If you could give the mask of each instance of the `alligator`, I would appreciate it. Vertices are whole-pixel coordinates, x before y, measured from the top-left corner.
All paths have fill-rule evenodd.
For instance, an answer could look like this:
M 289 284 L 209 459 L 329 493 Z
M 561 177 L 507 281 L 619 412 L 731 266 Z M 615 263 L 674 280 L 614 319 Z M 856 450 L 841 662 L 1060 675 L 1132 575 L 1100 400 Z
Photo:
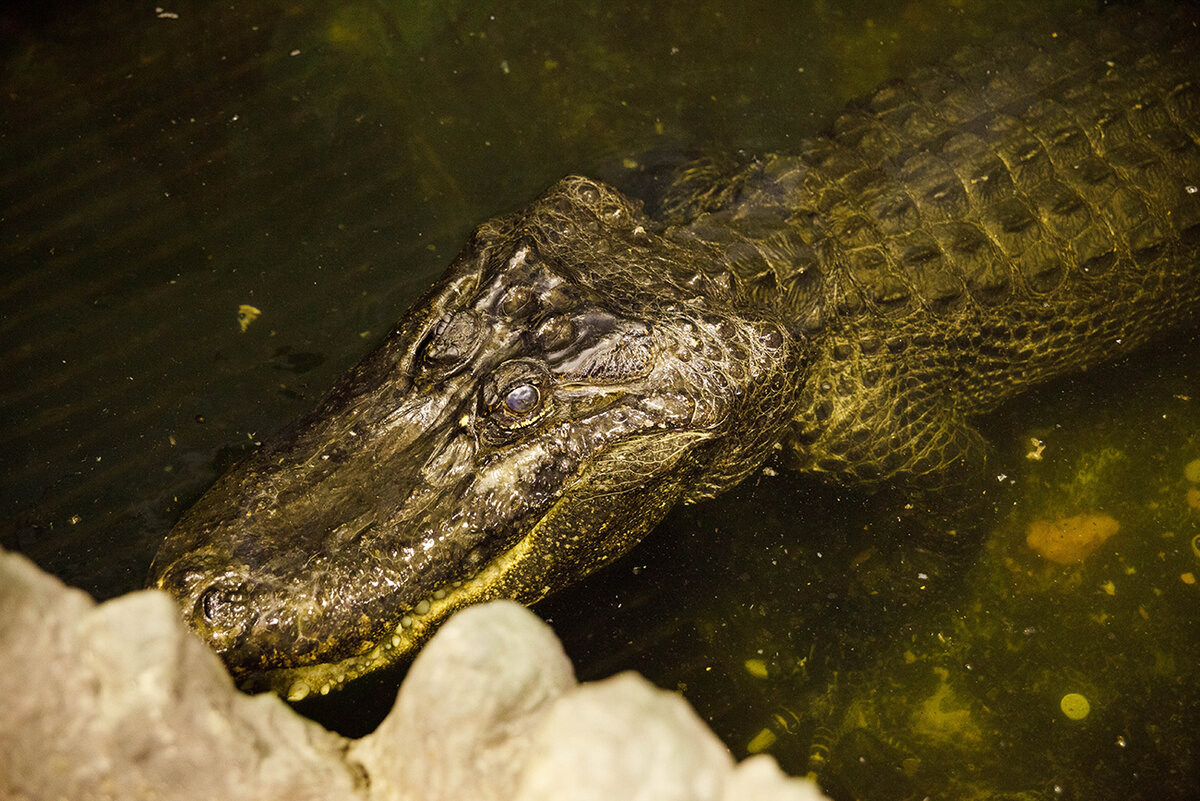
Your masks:
M 625 554 L 675 506 L 716 496 L 772 460 L 840 482 L 871 487 L 904 480 L 938 481 L 986 458 L 986 443 L 970 422 L 1029 386 L 1132 353 L 1147 342 L 1194 326 L 1200 290 L 1200 16 L 1178 8 L 1165 15 L 1119 10 L 1039 34 L 1014 35 L 883 86 L 794 153 L 728 163 L 709 158 L 683 167 L 653 209 L 587 177 L 565 177 L 525 209 L 481 224 L 444 275 L 309 416 L 280 433 L 219 479 L 177 523 L 154 558 L 149 583 L 176 596 L 191 627 L 220 654 L 243 686 L 302 699 L 408 657 L 457 608 L 501 596 L 532 603 Z

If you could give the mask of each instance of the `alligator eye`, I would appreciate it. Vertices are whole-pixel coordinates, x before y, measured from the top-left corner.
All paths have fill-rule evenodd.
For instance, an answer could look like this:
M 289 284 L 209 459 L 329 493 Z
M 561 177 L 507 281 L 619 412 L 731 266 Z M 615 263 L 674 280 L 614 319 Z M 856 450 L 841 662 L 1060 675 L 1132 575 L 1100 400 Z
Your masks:
M 479 410 L 489 422 L 496 442 L 508 441 L 518 431 L 537 424 L 549 413 L 553 403 L 553 393 L 548 390 L 552 385 L 545 365 L 533 359 L 514 359 L 499 365 L 483 385 L 479 400 Z
M 504 399 L 504 406 L 510 413 L 518 415 L 527 415 L 537 410 L 540 406 L 541 398 L 539 390 L 531 384 L 523 384 L 510 389 Z

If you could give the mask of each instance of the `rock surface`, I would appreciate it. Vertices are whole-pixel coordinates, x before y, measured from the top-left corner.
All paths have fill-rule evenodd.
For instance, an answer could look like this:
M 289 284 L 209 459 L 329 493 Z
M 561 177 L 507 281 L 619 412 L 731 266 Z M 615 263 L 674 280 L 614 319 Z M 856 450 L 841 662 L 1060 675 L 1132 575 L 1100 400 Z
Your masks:
M 465 610 L 448 623 L 419 656 L 400 690 L 394 709 L 375 732 L 357 741 L 346 740 L 301 717 L 274 695 L 246 696 L 237 691 L 215 655 L 185 630 L 170 599 L 156 591 L 138 592 L 100 605 L 42 572 L 22 556 L 0 552 L 0 692 L 5 708 L 0 718 L 0 799 L 361 799 L 365 801 L 435 801 L 470 798 L 486 801 L 609 801 L 743 801 L 818 801 L 822 797 L 811 783 L 783 775 L 770 757 L 753 757 L 739 766 L 683 699 L 630 673 L 592 684 L 576 685 L 570 664 L 549 627 L 520 606 L 502 601 Z
M 5 706 L 0 718 L 0 799 L 319 799 L 362 796 L 363 779 L 342 756 L 344 740 L 295 714 L 277 697 L 240 695 L 214 654 L 184 630 L 172 601 L 162 592 L 137 592 L 97 606 L 85 593 L 67 588 L 20 556 L 0 553 L 0 695 Z

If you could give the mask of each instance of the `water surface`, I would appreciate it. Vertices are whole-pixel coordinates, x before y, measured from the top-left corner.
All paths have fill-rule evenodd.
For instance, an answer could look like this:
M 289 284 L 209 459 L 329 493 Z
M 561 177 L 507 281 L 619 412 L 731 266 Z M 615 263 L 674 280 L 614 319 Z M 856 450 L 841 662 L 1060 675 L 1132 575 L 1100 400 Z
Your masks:
M 786 150 L 823 127 L 846 100 L 967 42 L 986 43 L 996 30 L 1026 27 L 1052 11 L 1046 3 L 918 2 L 585 3 L 275 2 L 65 3 L 24 14 L 2 11 L 3 111 L 0 115 L 0 376 L 0 538 L 68 582 L 104 599 L 140 587 L 159 539 L 218 473 L 263 436 L 310 408 L 338 374 L 361 357 L 447 264 L 473 225 L 526 203 L 562 174 L 583 172 L 640 192 L 666 167 L 698 152 Z M 786 475 L 758 475 L 726 498 L 679 512 L 624 562 L 543 605 L 586 679 L 631 667 L 686 695 L 738 755 L 766 749 L 792 772 L 813 771 L 838 796 L 876 799 L 933 797 L 1184 798 L 1200 796 L 1195 695 L 1200 654 L 1197 596 L 1199 514 L 1188 508 L 1184 465 L 1200 456 L 1200 356 L 1192 341 L 1046 389 L 985 421 L 996 450 L 993 485 L 972 492 L 864 497 Z M 1029 524 L 1088 512 L 1118 519 L 1121 531 L 1079 566 L 1049 566 L 1024 545 Z M 392 672 L 302 710 L 353 734 L 370 728 L 388 705 L 399 675 Z M 1070 693 L 1089 699 L 1088 716 L 1072 721 L 1059 704 Z

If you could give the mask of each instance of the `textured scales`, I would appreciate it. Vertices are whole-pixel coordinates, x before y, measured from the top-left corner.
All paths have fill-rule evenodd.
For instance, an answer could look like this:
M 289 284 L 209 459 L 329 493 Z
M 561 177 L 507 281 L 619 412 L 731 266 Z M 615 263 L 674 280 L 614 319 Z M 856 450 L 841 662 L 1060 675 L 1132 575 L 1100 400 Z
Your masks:
M 1200 304 L 1200 40 L 1192 19 L 1181 14 L 1171 20 L 1140 21 L 1131 33 L 1102 18 L 1070 38 L 1047 34 L 1033 41 L 1012 37 L 998 45 L 1003 61 L 968 49 L 947 64 L 922 70 L 908 80 L 886 86 L 836 120 L 833 135 L 808 142 L 799 156 L 770 156 L 736 176 L 728 189 L 678 233 L 723 246 L 731 270 L 758 298 L 786 310 L 809 338 L 813 361 L 788 446 L 797 466 L 860 481 L 941 471 L 979 447 L 980 439 L 964 421 L 1035 383 L 1131 352 L 1165 329 L 1196 320 Z M 689 213 L 686 206 L 672 210 L 676 219 Z
M 409 654 L 456 608 L 500 596 L 533 603 L 626 552 L 676 504 L 715 495 L 756 470 L 780 445 L 797 467 L 850 483 L 944 474 L 983 447 L 968 420 L 1032 384 L 1112 358 L 1195 322 L 1200 294 L 1200 32 L 1188 10 L 1156 23 L 1129 12 L 1079 26 L 1071 35 L 1002 40 L 995 56 L 971 52 L 882 89 L 840 117 L 829 136 L 809 141 L 798 155 L 767 157 L 716 180 L 710 164 L 683 171 L 654 220 L 619 192 L 585 178 L 565 178 L 523 211 L 483 224 L 445 274 L 375 351 L 343 378 L 316 412 L 280 434 L 220 479 L 177 524 L 156 556 L 150 581 L 178 598 L 187 621 L 249 686 L 273 688 L 294 698 L 328 690 Z

